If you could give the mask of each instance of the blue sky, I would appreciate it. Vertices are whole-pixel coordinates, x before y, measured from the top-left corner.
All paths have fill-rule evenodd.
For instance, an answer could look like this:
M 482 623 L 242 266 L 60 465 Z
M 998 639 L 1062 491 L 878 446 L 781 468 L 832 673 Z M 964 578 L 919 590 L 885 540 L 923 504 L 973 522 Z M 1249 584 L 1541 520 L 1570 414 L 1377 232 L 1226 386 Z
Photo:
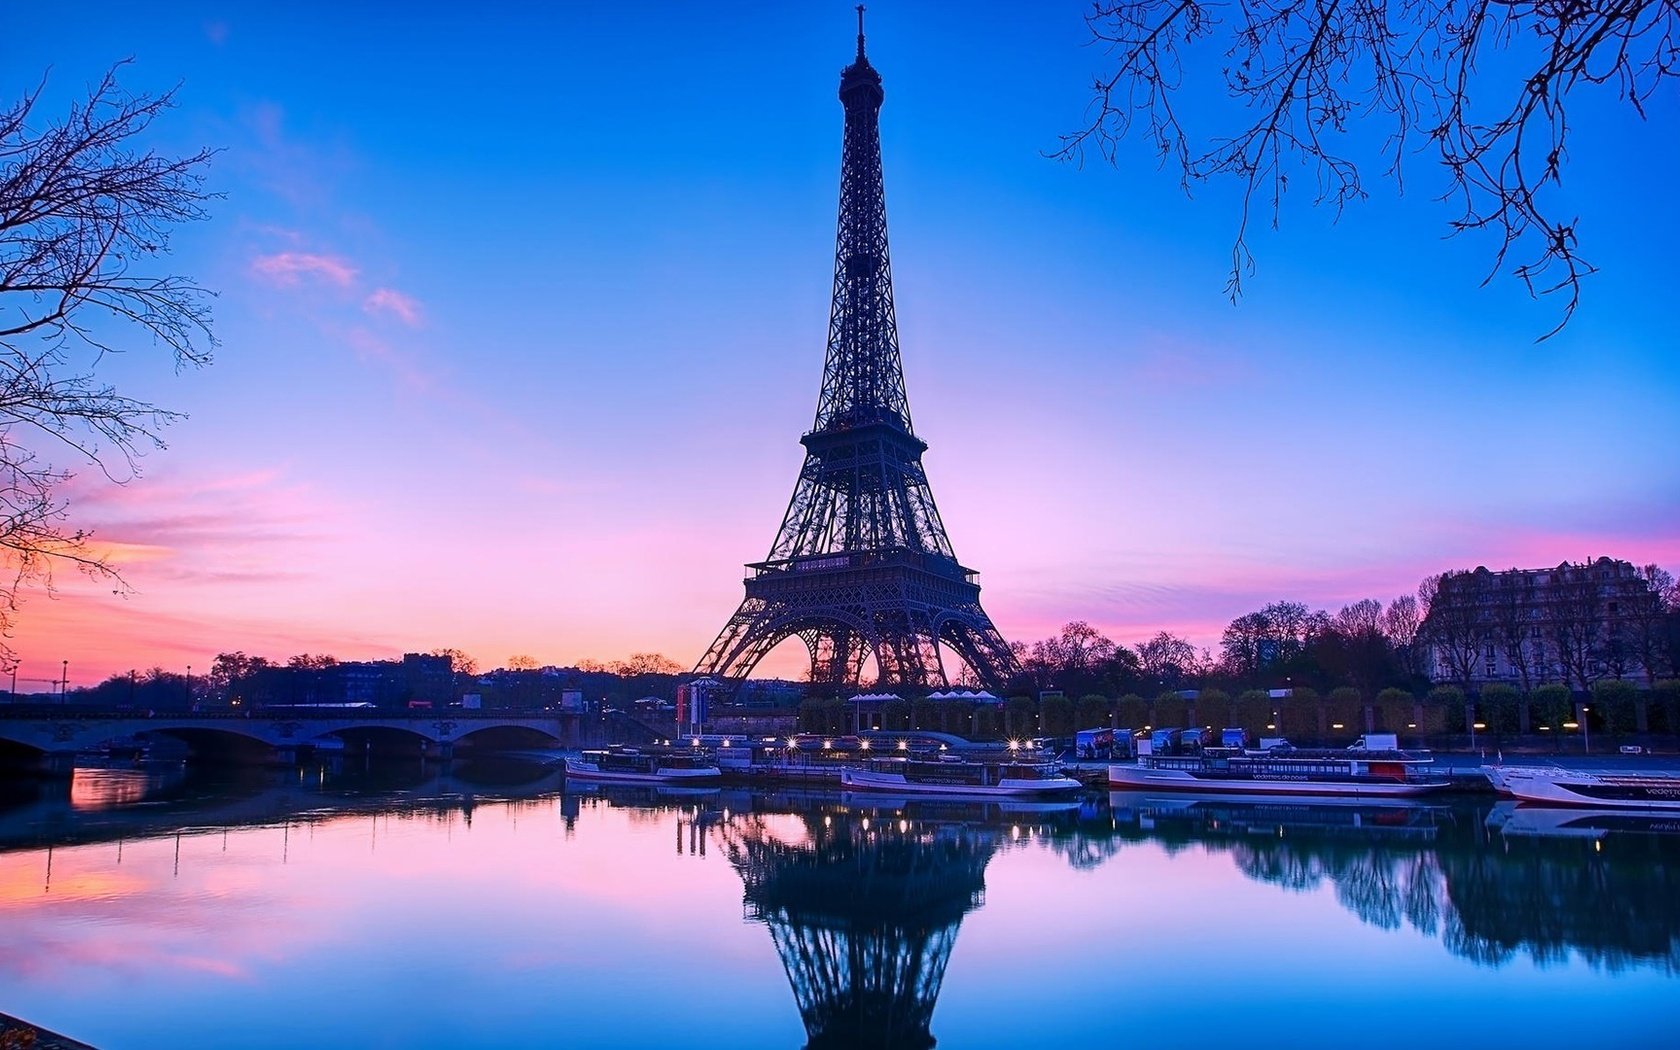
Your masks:
M 179 106 L 155 130 L 160 149 L 216 145 L 214 218 L 179 235 L 174 266 L 216 290 L 220 356 L 212 369 L 181 375 L 139 350 L 110 366 L 127 390 L 190 413 L 138 480 L 118 490 L 84 477 L 74 496 L 136 588 L 128 597 L 64 576 L 59 601 L 30 600 L 13 643 L 27 662 L 72 659 L 72 682 L 132 667 L 202 661 L 225 649 L 365 657 L 453 644 L 494 665 L 519 652 L 553 663 L 655 649 L 690 663 L 740 599 L 740 564 L 763 556 L 792 487 L 817 395 L 831 279 L 841 113 L 834 89 L 854 46 L 849 4 L 395 6 L 348 12 L 327 4 L 80 7 L 74 33 L 40 4 L 14 13 L 0 53 L 0 87 L 11 98 L 51 69 L 40 113 L 55 115 L 117 58 L 132 91 L 180 85 Z M 1604 554 L 1680 566 L 1680 352 L 1670 275 L 1680 157 L 1672 98 L 1643 124 L 1622 107 L 1580 99 L 1564 193 L 1598 273 L 1570 327 L 1541 344 L 1562 304 L 1533 300 L 1505 274 L 1482 287 L 1494 244 L 1448 233 L 1429 156 L 1411 158 L 1405 195 L 1371 173 L 1372 197 L 1337 220 L 1300 194 L 1250 240 L 1259 268 L 1236 306 L 1222 294 L 1238 206 L 1231 186 L 1183 190 L 1140 140 L 1114 166 L 1058 164 L 1043 155 L 1080 122 L 1101 52 L 1084 45 L 1083 3 L 1009 5 L 876 3 L 870 10 L 869 56 L 885 79 L 882 138 L 905 371 L 932 484 L 960 558 L 981 571 L 986 605 L 1007 637 L 1033 639 L 1076 617 L 1131 643 L 1167 627 L 1212 646 L 1224 621 L 1279 597 L 1326 605 L 1409 592 L 1423 574 L 1458 565 L 1540 565 Z M 1219 94 L 1192 80 L 1188 104 L 1217 112 Z

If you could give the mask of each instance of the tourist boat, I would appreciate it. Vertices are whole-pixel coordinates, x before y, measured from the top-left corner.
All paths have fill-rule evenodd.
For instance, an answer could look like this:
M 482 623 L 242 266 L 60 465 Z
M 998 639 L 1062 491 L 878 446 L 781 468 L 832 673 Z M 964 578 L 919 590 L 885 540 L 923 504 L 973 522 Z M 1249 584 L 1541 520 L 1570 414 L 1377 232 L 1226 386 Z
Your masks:
M 1449 778 L 1419 769 L 1434 761 L 1428 752 L 1312 749 L 1253 751 L 1214 748 L 1186 755 L 1142 754 L 1133 762 L 1109 764 L 1108 782 L 1111 789 L 1128 790 L 1145 789 L 1187 791 L 1217 794 L 1247 794 L 1341 796 L 1364 798 L 1413 796 L 1449 788 Z
M 1525 802 L 1604 808 L 1680 811 L 1680 774 L 1660 771 L 1617 772 L 1606 771 L 1591 772 L 1553 767 L 1504 766 L 1495 782 L 1501 791 Z
M 1080 782 L 1064 775 L 1056 762 L 1014 756 L 970 757 L 945 754 L 874 760 L 865 765 L 851 765 L 841 768 L 841 786 L 854 790 L 886 791 L 901 795 L 950 795 L 976 798 L 1000 796 L 1036 796 L 1081 790 Z
M 687 783 L 718 780 L 721 776 L 720 770 L 703 751 L 673 748 L 641 748 L 613 746 L 603 749 L 582 751 L 577 757 L 567 757 L 564 763 L 567 777 L 593 781 L 614 782 Z
M 854 736 L 824 736 L 801 734 L 785 738 L 767 738 L 757 741 L 742 742 L 730 741 L 716 748 L 712 753 L 723 774 L 728 778 L 754 782 L 787 782 L 839 786 L 841 770 L 845 765 L 866 762 L 871 756 L 869 743 Z

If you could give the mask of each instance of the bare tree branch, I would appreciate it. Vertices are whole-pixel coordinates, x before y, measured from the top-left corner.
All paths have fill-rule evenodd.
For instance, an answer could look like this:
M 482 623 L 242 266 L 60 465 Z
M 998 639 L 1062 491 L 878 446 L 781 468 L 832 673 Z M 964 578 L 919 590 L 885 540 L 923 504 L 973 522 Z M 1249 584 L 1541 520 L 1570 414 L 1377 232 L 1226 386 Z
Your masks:
M 161 434 L 180 415 L 123 395 L 95 375 L 104 354 L 122 352 L 137 333 L 168 349 L 177 369 L 208 364 L 216 342 L 210 327 L 209 294 L 188 278 L 144 272 L 169 250 L 169 233 L 176 224 L 206 218 L 203 178 L 213 150 L 173 158 L 139 148 L 138 141 L 173 100 L 173 91 L 157 96 L 129 95 L 117 85 L 118 64 L 58 123 L 37 124 L 35 113 L 45 80 L 0 116 L 0 568 L 0 637 L 10 632 L 22 592 L 35 585 L 51 590 L 54 566 L 69 565 L 126 589 L 118 572 L 90 545 L 91 533 L 67 527 L 68 506 L 60 491 L 73 472 L 44 457 L 51 449 L 120 483 L 138 475 L 138 456 L 165 447 Z
M 1086 126 L 1063 137 L 1055 157 L 1081 163 L 1090 149 L 1112 164 L 1122 139 L 1139 129 L 1161 157 L 1176 162 L 1185 187 L 1222 175 L 1238 180 L 1242 194 L 1227 291 L 1235 299 L 1255 264 L 1248 245 L 1249 219 L 1258 199 L 1275 225 L 1292 167 L 1307 167 L 1316 180 L 1315 202 L 1339 209 L 1367 195 L 1352 153 L 1360 144 L 1354 130 L 1386 123 L 1383 175 L 1402 182 L 1402 159 L 1422 148 L 1434 151 L 1448 174 L 1447 198 L 1459 209 L 1452 232 L 1486 231 L 1498 240 L 1488 278 L 1508 269 L 1534 296 L 1562 294 L 1562 317 L 1543 339 L 1564 328 L 1580 301 L 1582 280 L 1595 270 L 1579 253 L 1576 217 L 1559 202 L 1569 129 L 1566 102 L 1581 85 L 1611 89 L 1643 117 L 1650 98 L 1680 75 L 1680 0 L 1149 0 L 1104 1 L 1086 16 L 1092 39 L 1112 55 L 1111 73 L 1095 80 Z M 1188 70 L 1218 64 L 1226 93 L 1252 117 L 1235 133 L 1193 138 L 1174 103 Z

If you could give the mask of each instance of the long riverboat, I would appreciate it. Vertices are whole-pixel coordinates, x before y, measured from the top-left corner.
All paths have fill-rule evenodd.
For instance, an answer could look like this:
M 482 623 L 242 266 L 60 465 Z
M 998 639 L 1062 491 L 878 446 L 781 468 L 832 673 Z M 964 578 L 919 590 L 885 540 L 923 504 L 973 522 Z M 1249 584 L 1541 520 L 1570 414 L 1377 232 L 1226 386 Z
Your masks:
M 1602 808 L 1680 811 L 1680 774 L 1665 771 L 1593 772 L 1552 767 L 1503 766 L 1493 780 L 1500 790 L 1524 802 Z
M 704 751 L 678 748 L 636 748 L 617 745 L 603 749 L 584 750 L 578 756 L 565 758 L 566 777 L 592 781 L 634 783 L 693 783 L 721 780 L 721 771 Z
M 845 765 L 841 771 L 841 786 L 854 790 L 886 791 L 901 795 L 947 795 L 977 798 L 997 796 L 1039 796 L 1078 791 L 1083 785 L 1062 773 L 1058 762 L 1016 756 L 968 757 L 945 754 L 871 760 L 867 765 Z
M 696 746 L 707 745 L 727 780 L 751 783 L 788 783 L 839 786 L 843 768 L 866 766 L 879 759 L 936 758 L 957 748 L 972 751 L 987 747 L 941 733 L 914 730 L 902 732 L 872 731 L 859 735 L 798 734 L 787 737 L 769 737 L 753 740 L 738 737 L 720 738 L 693 737 Z
M 1434 760 L 1427 752 L 1306 749 L 1255 751 L 1213 748 L 1197 753 L 1181 755 L 1144 754 L 1133 761 L 1108 765 L 1108 785 L 1115 790 L 1153 789 L 1225 794 L 1285 794 L 1369 798 L 1414 796 L 1449 788 L 1451 780 L 1423 769 Z

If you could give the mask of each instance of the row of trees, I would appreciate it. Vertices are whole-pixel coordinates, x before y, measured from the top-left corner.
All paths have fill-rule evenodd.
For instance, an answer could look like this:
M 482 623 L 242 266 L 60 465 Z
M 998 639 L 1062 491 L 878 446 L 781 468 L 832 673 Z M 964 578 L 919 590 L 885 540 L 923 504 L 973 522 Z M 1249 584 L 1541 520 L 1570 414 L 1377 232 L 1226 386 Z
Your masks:
M 558 704 L 566 691 L 579 691 L 593 702 L 628 705 L 630 701 L 651 695 L 670 700 L 686 668 L 659 653 L 638 653 L 618 662 L 585 661 L 575 667 L 545 667 L 526 655 L 512 655 L 500 669 L 482 672 L 472 655 L 448 647 L 398 660 L 342 661 L 331 655 L 303 653 L 278 660 L 237 651 L 218 654 L 204 673 L 188 674 L 157 667 L 116 674 L 95 686 L 74 690 L 66 699 L 73 703 L 104 708 L 183 709 L 194 706 L 260 706 L 368 701 L 397 708 L 416 698 L 436 703 L 457 701 L 465 693 L 479 693 L 486 707 L 531 709 Z
M 1116 695 L 1209 685 L 1232 691 L 1302 685 L 1324 691 L 1346 686 L 1372 693 L 1383 688 L 1422 689 L 1433 679 L 1455 681 L 1465 692 L 1474 692 L 1491 678 L 1502 678 L 1524 693 L 1553 682 L 1585 693 L 1599 680 L 1638 679 L 1649 689 L 1662 679 L 1680 677 L 1680 587 L 1665 569 L 1602 559 L 1540 572 L 1453 571 L 1425 578 L 1415 595 L 1401 595 L 1386 604 L 1372 597 L 1344 605 L 1334 613 L 1293 601 L 1277 601 L 1233 619 L 1222 631 L 1217 654 L 1165 630 L 1132 648 L 1116 642 L 1084 620 L 1067 623 L 1056 637 L 1011 645 L 1023 670 L 1008 691 Z
M 881 708 L 881 728 L 888 730 L 936 730 L 981 739 L 1072 736 L 1077 730 L 1106 727 L 1124 729 L 1207 727 L 1213 729 L 1242 728 L 1252 736 L 1283 735 L 1295 741 L 1348 741 L 1365 732 L 1391 732 L 1422 737 L 1478 732 L 1495 741 L 1514 734 L 1549 733 L 1561 739 L 1585 719 L 1588 730 L 1618 734 L 1653 731 L 1680 732 L 1680 682 L 1664 681 L 1648 694 L 1625 682 L 1598 682 L 1588 700 L 1579 702 L 1569 688 L 1554 683 L 1526 695 L 1506 685 L 1489 686 L 1473 698 L 1454 686 L 1438 686 L 1421 695 L 1391 686 L 1371 694 L 1346 685 L 1323 693 L 1306 686 L 1280 698 L 1257 688 L 1234 694 L 1212 687 L 1190 696 L 1167 690 L 1149 698 L 1132 692 L 1117 698 L 1092 693 L 1076 698 L 1052 694 L 1039 699 L 1018 694 L 997 705 L 921 699 L 888 701 Z M 851 730 L 851 706 L 845 698 L 808 698 L 799 705 L 798 722 L 801 732 L 839 734 Z
M 1012 644 L 1023 673 L 1009 688 L 1037 692 L 1055 688 L 1071 694 L 1151 694 L 1160 690 L 1215 685 L 1228 690 L 1296 685 L 1327 689 L 1345 685 L 1372 691 L 1386 686 L 1412 688 L 1423 683 L 1423 659 L 1416 640 L 1422 616 L 1417 598 L 1405 594 L 1387 605 L 1372 598 L 1354 602 L 1333 614 L 1291 601 L 1278 601 L 1234 619 L 1223 631 L 1218 655 L 1166 630 L 1132 648 L 1115 642 L 1084 621 L 1069 622 L 1057 636 L 1032 643 Z

